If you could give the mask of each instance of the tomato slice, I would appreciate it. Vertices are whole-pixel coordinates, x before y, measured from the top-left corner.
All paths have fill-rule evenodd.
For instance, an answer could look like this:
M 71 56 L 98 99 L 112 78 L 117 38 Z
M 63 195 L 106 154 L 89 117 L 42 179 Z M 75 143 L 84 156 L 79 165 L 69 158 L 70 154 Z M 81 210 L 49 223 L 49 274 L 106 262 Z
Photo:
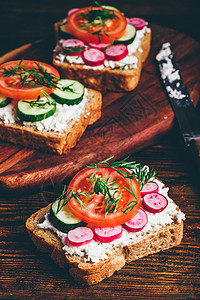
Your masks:
M 86 194 L 89 196 L 82 195 L 78 195 L 78 197 L 82 202 L 86 208 L 82 207 L 80 203 L 74 198 L 70 199 L 67 205 L 73 214 L 82 220 L 91 225 L 102 227 L 116 226 L 124 223 L 131 219 L 137 212 L 140 206 L 141 202 L 140 190 L 138 182 L 134 178 L 133 183 L 135 196 L 124 188 L 125 187 L 130 190 L 130 183 L 129 179 L 123 177 L 116 171 L 110 167 L 108 168 L 97 168 L 96 177 L 101 176 L 101 179 L 109 178 L 109 183 L 116 179 L 118 191 L 117 189 L 115 196 L 116 199 L 121 193 L 121 197 L 117 205 L 116 211 L 105 215 L 105 204 L 102 193 L 96 194 L 97 193 L 90 194 Z M 87 181 L 94 172 L 94 168 L 87 167 L 80 171 L 75 176 L 71 181 L 68 188 L 68 192 L 72 190 L 75 193 L 79 192 L 88 193 L 91 189 L 91 181 Z M 125 214 L 124 212 L 128 206 L 134 204 L 133 210 L 128 209 Z M 112 190 L 111 194 L 115 192 Z
M 127 21 L 124 15 L 120 12 L 115 10 L 111 10 L 100 7 L 85 7 L 81 8 L 68 16 L 68 23 L 69 29 L 72 34 L 86 43 L 93 43 L 97 44 L 102 43 L 112 43 L 115 39 L 119 39 L 124 33 L 127 25 Z
M 4 63 L 5 64 L 0 65 L 0 94 L 5 95 L 3 96 L 9 97 L 16 100 L 23 99 L 36 99 L 42 90 L 48 93 L 51 93 L 53 89 L 47 86 L 43 86 L 37 83 L 33 77 L 30 77 L 28 82 L 22 86 L 19 72 L 24 73 L 24 70 L 18 71 L 16 75 L 6 76 L 5 70 L 12 70 L 17 67 L 20 63 L 20 61 L 22 66 L 23 64 L 23 68 L 28 70 L 33 69 L 39 72 L 38 64 L 45 71 L 42 73 L 38 73 L 46 78 L 52 75 L 58 80 L 60 76 L 58 72 L 55 68 L 48 64 L 42 62 L 27 60 L 19 61 L 21 60 L 15 60 L 17 61 L 12 61 Z

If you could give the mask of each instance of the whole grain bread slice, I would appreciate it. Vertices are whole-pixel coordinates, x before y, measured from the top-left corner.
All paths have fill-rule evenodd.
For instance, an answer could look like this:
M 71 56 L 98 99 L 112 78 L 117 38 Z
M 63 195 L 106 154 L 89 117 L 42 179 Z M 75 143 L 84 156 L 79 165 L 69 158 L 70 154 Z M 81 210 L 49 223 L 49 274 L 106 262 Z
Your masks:
M 179 223 L 175 222 L 170 225 L 163 227 L 158 230 L 150 232 L 144 234 L 141 240 L 130 245 L 116 248 L 111 255 L 109 255 L 107 259 L 101 260 L 97 263 L 88 262 L 84 262 L 82 258 L 77 255 L 73 255 L 65 254 L 63 250 L 63 245 L 59 237 L 51 230 L 38 227 L 38 224 L 43 222 L 46 213 L 48 213 L 50 209 L 51 204 L 46 207 L 33 214 L 26 222 L 26 227 L 33 242 L 38 249 L 43 252 L 47 252 L 58 265 L 62 268 L 67 268 L 75 280 L 76 281 L 82 284 L 93 285 L 112 275 L 116 271 L 120 270 L 125 264 L 151 254 L 159 252 L 175 246 L 179 244 L 183 236 L 183 220 Z
M 53 56 L 53 64 L 58 70 L 62 78 L 76 79 L 81 82 L 89 88 L 93 88 L 102 92 L 103 93 L 110 91 L 120 92 L 133 90 L 137 86 L 140 79 L 142 69 L 142 65 L 147 58 L 150 51 L 151 45 L 151 31 L 147 31 L 141 40 L 141 44 L 134 55 L 138 58 L 137 68 L 133 68 L 125 69 L 122 68 L 118 69 L 112 69 L 108 67 L 105 67 L 102 69 L 85 68 L 84 65 L 78 64 L 71 64 L 65 61 L 61 62 L 56 58 L 57 54 L 56 51 Z M 54 26 L 57 45 L 55 46 L 59 47 L 59 27 L 62 22 L 57 22 Z
M 71 148 L 75 147 L 75 146 L 85 131 L 88 125 L 91 125 L 101 117 L 102 97 L 101 93 L 92 89 L 88 89 L 88 100 L 80 117 L 78 120 L 72 120 L 65 131 L 61 134 L 54 131 L 43 131 L 36 129 L 32 126 L 24 125 L 21 123 L 8 124 L 0 123 L 0 139 L 4 141 L 25 146 L 32 149 L 36 149 L 41 150 L 45 152 L 52 152 L 61 155 L 69 152 Z

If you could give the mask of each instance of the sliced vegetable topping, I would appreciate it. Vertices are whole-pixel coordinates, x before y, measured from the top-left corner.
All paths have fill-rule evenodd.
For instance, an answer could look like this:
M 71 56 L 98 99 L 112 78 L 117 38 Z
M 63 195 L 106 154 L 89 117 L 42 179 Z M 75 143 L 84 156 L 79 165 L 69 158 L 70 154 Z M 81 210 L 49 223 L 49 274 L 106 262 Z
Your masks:
M 108 9 L 101 6 L 97 7 L 91 7 L 87 7 L 81 8 L 68 16 L 68 23 L 71 34 L 75 35 L 79 39 L 84 41 L 86 43 L 110 43 L 119 38 L 123 35 L 127 25 L 127 21 L 124 15 L 118 11 L 114 9 Z
M 100 228 L 102 227 L 94 227 L 94 233 L 96 238 L 100 241 L 104 243 L 108 243 L 113 241 L 121 237 L 123 232 L 123 227 L 120 225 L 117 226 L 109 227 Z
M 94 236 L 93 230 L 91 228 L 87 227 L 77 227 L 77 228 L 70 230 L 67 235 L 67 241 L 73 246 L 80 246 L 91 242 Z
M 73 56 L 80 55 L 81 53 L 85 48 L 85 43 L 80 40 L 76 39 L 68 39 L 63 41 L 62 46 L 66 52 L 67 55 Z
M 128 161 L 128 157 L 120 161 L 111 161 L 113 157 L 111 157 L 101 162 L 92 164 L 91 164 L 76 174 L 71 181 L 66 192 L 64 191 L 58 206 L 58 210 L 66 205 L 75 216 L 89 224 L 98 227 L 109 227 L 121 225 L 128 221 L 136 215 L 140 207 L 141 201 L 140 188 L 153 177 L 155 176 L 155 171 L 149 170 L 149 167 L 143 167 L 139 164 L 134 162 Z
M 125 223 L 124 222 L 124 226 L 128 231 L 135 232 L 142 230 L 146 225 L 148 221 L 148 218 L 146 212 L 142 209 L 140 208 L 135 216 L 131 219 Z
M 128 23 L 134 25 L 138 31 L 139 30 L 140 30 L 144 28 L 145 25 L 146 27 L 147 23 L 144 19 L 143 21 L 143 19 L 134 17 L 135 18 L 130 18 L 128 19 Z
M 68 16 L 75 12 L 79 10 L 79 8 L 73 8 L 69 10 L 67 14 L 67 16 Z
M 11 101 L 12 99 L 7 97 L 0 94 L 0 108 L 7 106 Z
M 153 213 L 157 213 L 163 211 L 166 207 L 168 205 L 168 201 L 166 197 L 161 194 L 157 193 L 150 193 L 145 195 L 143 201 L 144 208 Z
M 50 212 L 50 219 L 53 225 L 58 229 L 63 232 L 68 232 L 68 231 L 77 227 L 84 226 L 87 224 L 85 223 L 73 215 L 67 206 L 63 206 L 59 211 L 58 209 L 59 199 L 58 199 L 51 205 Z
M 129 174 L 124 169 L 119 169 L 119 172 L 110 167 L 102 168 L 96 166 L 96 168 L 88 167 L 80 171 L 71 181 L 68 188 L 68 196 L 66 200 L 68 206 L 72 213 L 87 223 L 93 225 L 100 227 L 106 227 L 119 225 L 124 223 L 136 214 L 140 206 L 141 201 L 140 194 L 140 189 L 138 183 L 135 178 L 129 178 Z
M 60 77 L 58 71 L 53 67 L 45 63 L 41 62 L 26 60 L 18 60 L 5 63 L 0 66 L 0 93 L 5 96 L 18 100 L 19 99 L 35 99 L 41 94 L 41 90 L 51 93 L 55 88 Z
M 56 104 L 54 100 L 48 95 L 48 97 L 40 97 L 39 96 L 37 100 L 27 100 L 29 101 L 23 100 L 19 100 L 17 104 L 17 115 L 20 119 L 24 121 L 31 122 L 40 121 L 47 118 L 51 116 L 55 113 L 56 109 Z
M 155 182 L 150 182 L 146 183 L 143 187 L 141 191 L 141 197 L 143 197 L 147 194 L 149 193 L 158 192 L 159 188 L 158 184 Z
M 60 79 L 58 83 L 58 86 L 51 95 L 56 102 L 63 104 L 72 105 L 76 105 L 80 103 L 83 98 L 85 90 L 84 86 L 79 82 L 75 80 L 64 79 Z
M 105 51 L 106 58 L 109 60 L 117 61 L 121 60 L 128 55 L 128 50 L 127 46 L 123 44 L 118 44 L 120 45 L 113 45 L 107 48 Z
M 104 63 L 105 57 L 105 56 L 104 52 L 103 52 L 99 50 L 94 48 L 92 48 L 85 50 L 83 53 L 83 59 L 86 64 L 93 66 L 98 66 Z
M 124 35 L 119 39 L 114 42 L 117 44 L 123 44 L 128 45 L 132 43 L 135 38 L 136 34 L 137 31 L 135 26 L 131 24 L 127 24 L 127 25 Z
M 92 48 L 98 49 L 99 50 L 103 50 L 111 44 L 105 43 L 100 43 L 96 44 L 92 43 L 88 43 L 88 46 Z

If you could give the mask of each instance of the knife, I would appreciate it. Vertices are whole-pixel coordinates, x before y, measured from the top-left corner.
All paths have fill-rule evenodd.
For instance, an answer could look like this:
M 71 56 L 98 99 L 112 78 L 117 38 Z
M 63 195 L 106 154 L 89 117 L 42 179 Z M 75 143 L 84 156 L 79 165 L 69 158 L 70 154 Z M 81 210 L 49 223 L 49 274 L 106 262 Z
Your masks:
M 168 41 L 162 45 L 162 46 L 159 52 L 156 57 L 158 64 L 162 80 L 166 90 L 168 97 L 169 101 L 174 112 L 181 132 L 187 149 L 191 152 L 200 173 L 200 117 L 197 112 L 192 102 L 189 94 L 185 85 L 176 61 L 175 55 L 171 45 Z

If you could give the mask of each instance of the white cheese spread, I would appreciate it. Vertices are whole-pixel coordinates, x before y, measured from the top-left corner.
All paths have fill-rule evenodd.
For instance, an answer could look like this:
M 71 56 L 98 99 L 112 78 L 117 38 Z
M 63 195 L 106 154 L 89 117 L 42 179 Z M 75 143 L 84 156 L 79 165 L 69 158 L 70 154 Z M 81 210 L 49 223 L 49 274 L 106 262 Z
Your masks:
M 142 30 L 137 30 L 135 39 L 134 40 L 131 44 L 127 46 L 128 48 L 128 55 L 124 58 L 122 60 L 116 61 L 109 60 L 105 59 L 104 64 L 103 64 L 99 66 L 90 66 L 85 64 L 81 56 L 72 56 L 66 55 L 62 53 L 58 53 L 56 56 L 56 62 L 58 63 L 62 62 L 61 63 L 65 61 L 71 64 L 80 64 L 84 66 L 82 67 L 86 69 L 90 68 L 94 70 L 100 70 L 104 68 L 104 67 L 108 67 L 112 68 L 121 67 L 125 66 L 124 69 L 137 68 L 137 64 L 138 60 L 135 54 L 138 49 L 140 53 L 142 51 L 141 47 L 140 49 L 141 41 L 145 34 L 151 32 L 151 30 L 149 27 L 145 26 Z M 60 40 L 61 45 L 63 40 Z
M 154 231 L 171 224 L 178 223 L 185 219 L 185 215 L 179 210 L 176 205 L 173 201 L 168 195 L 168 188 L 164 187 L 163 183 L 156 179 L 155 180 L 159 187 L 159 193 L 163 194 L 168 200 L 168 205 L 162 212 L 158 213 L 151 213 L 146 211 L 148 218 L 148 222 L 146 226 L 142 230 L 138 232 L 130 232 L 124 229 L 121 238 L 117 239 L 112 242 L 108 243 L 102 243 L 96 240 L 92 240 L 89 244 L 87 244 L 77 247 L 71 245 L 67 242 L 66 244 L 65 241 L 67 234 L 60 231 L 55 228 L 51 223 L 48 218 L 49 214 L 45 215 L 45 221 L 37 226 L 44 229 L 50 229 L 54 231 L 61 239 L 63 243 L 63 250 L 66 254 L 78 256 L 82 258 L 84 262 L 88 262 L 97 263 L 102 260 L 106 259 L 117 248 L 122 247 L 139 242 L 146 235 L 144 234 L 149 234 Z
M 56 103 L 56 110 L 55 114 L 44 120 L 36 122 L 29 122 L 21 121 L 17 116 L 17 109 L 16 104 L 12 103 L 0 109 L 0 123 L 5 123 L 3 124 L 9 125 L 18 124 L 26 126 L 27 125 L 36 129 L 43 132 L 55 132 L 61 134 L 69 128 L 70 122 L 78 120 L 83 112 L 85 111 L 85 107 L 88 101 L 88 91 L 85 87 L 85 93 L 83 98 L 81 102 L 77 105 L 69 105 Z M 85 112 L 85 118 L 87 118 L 90 112 Z

